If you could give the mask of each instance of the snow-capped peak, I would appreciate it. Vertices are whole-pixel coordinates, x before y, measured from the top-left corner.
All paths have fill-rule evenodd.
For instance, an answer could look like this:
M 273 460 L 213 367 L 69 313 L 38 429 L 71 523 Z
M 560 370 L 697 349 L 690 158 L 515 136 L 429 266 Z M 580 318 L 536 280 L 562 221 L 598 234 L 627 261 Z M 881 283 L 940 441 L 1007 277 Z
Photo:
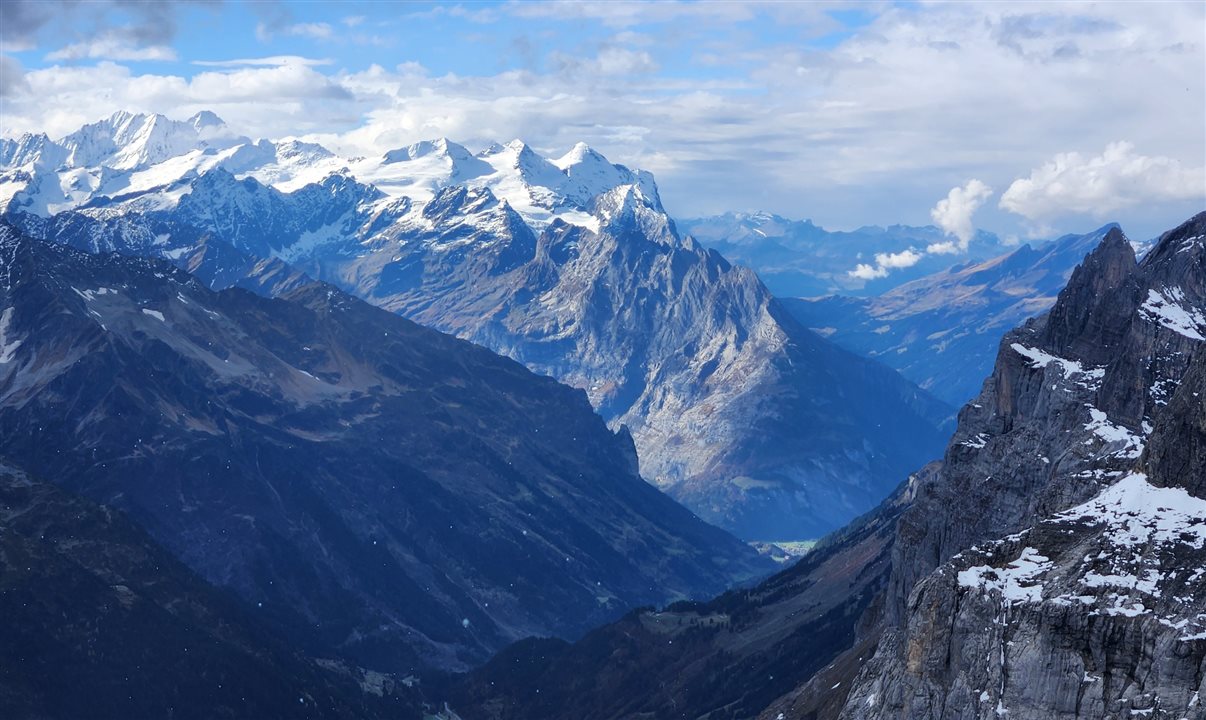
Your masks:
M 553 161 L 519 138 L 476 154 L 446 138 L 426 140 L 369 157 L 347 160 L 321 146 L 293 138 L 253 141 L 233 133 L 215 113 L 203 110 L 184 120 L 174 120 L 159 114 L 120 112 L 89 124 L 55 142 L 39 134 L 0 142 L 0 170 L 23 170 L 0 174 L 0 208 L 22 210 L 46 216 L 105 198 L 111 212 L 117 207 L 168 208 L 178 203 L 195 179 L 219 167 L 240 179 L 251 177 L 281 192 L 292 192 L 346 169 L 359 183 L 370 184 L 389 196 L 408 198 L 416 207 L 428 202 L 442 189 L 459 185 L 474 189 L 487 189 L 538 229 L 557 219 L 597 230 L 598 220 L 593 214 L 597 198 L 619 187 L 639 187 L 642 206 L 661 211 L 653 176 L 613 163 L 583 142 Z M 117 206 L 110 199 L 122 198 Z
M 581 164 L 590 160 L 606 161 L 603 157 L 584 142 L 578 142 L 565 154 L 559 158 L 551 162 L 555 165 L 563 170 Z
M 206 110 L 202 110 L 191 117 L 186 121 L 199 131 L 205 128 L 226 128 L 225 122 L 213 112 Z
M 187 121 L 175 121 L 159 114 L 137 114 L 119 111 L 108 118 L 85 126 L 57 141 L 67 152 L 67 163 L 74 167 L 89 167 L 102 166 L 117 170 L 133 170 L 142 169 L 199 149 L 230 147 L 248 140 L 227 134 L 225 124 L 211 112 L 198 113 Z

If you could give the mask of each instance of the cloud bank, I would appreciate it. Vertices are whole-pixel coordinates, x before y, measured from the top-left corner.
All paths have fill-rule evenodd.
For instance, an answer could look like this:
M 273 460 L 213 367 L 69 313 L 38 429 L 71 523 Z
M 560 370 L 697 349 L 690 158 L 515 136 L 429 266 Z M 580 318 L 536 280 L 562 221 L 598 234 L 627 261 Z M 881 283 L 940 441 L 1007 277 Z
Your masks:
M 1206 198 L 1206 167 L 1185 167 L 1176 159 L 1160 156 L 1152 157 L 1138 154 L 1130 142 L 1116 142 L 1108 145 L 1099 156 L 1087 157 L 1076 152 L 1061 153 L 1031 172 L 1028 177 L 1016 179 L 1001 196 L 1000 207 L 1034 221 L 1045 223 L 1071 213 L 1084 214 L 1099 218 L 1109 217 L 1118 210 L 1146 203 L 1159 203 L 1164 201 Z

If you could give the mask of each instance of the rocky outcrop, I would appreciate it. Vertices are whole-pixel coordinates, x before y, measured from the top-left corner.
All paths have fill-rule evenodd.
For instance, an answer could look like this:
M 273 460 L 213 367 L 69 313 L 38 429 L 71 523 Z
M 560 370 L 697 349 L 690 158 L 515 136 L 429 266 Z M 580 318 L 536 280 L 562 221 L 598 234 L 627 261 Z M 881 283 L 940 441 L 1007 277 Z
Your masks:
M 1050 313 L 1005 337 L 996 368 L 980 397 L 965 409 L 941 473 L 918 489 L 916 502 L 903 514 L 894 553 L 884 633 L 873 660 L 860 674 L 840 716 L 847 718 L 1009 718 L 1200 717 L 1206 654 L 1202 567 L 1206 557 L 1206 498 L 1202 486 L 1202 432 L 1206 403 L 1201 391 L 1206 364 L 1202 332 L 1206 327 L 1202 239 L 1206 236 L 1205 213 L 1164 235 L 1139 266 L 1120 231 L 1111 231 L 1075 273 Z
M 232 590 L 292 637 L 381 669 L 461 668 L 483 660 L 497 648 L 528 635 L 574 636 L 637 605 L 715 593 L 763 571 L 763 560 L 736 539 L 698 519 L 639 478 L 631 438 L 610 432 L 580 393 L 472 344 L 439 334 L 317 283 L 303 284 L 272 300 L 237 289 L 214 294 L 191 276 L 159 260 L 91 255 L 22 236 L 0 225 L 0 454 L 72 491 L 123 510 L 204 579 Z

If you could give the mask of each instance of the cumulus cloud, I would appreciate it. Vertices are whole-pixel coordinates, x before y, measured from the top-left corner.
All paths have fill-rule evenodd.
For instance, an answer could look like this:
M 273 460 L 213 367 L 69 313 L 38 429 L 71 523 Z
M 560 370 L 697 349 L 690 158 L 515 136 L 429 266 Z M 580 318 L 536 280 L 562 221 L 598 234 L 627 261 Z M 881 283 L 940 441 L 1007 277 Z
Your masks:
M 946 197 L 940 200 L 931 211 L 931 217 L 937 226 L 955 239 L 931 244 L 922 251 L 911 248 L 897 253 L 877 253 L 874 257 L 874 264 L 861 263 L 847 273 L 853 278 L 867 280 L 886 277 L 892 270 L 915 266 L 925 255 L 942 255 L 966 252 L 975 231 L 972 219 L 974 214 L 992 194 L 992 189 L 978 179 L 971 179 L 965 185 L 952 188 Z
M 123 61 L 171 61 L 177 59 L 175 49 L 165 45 L 138 46 L 130 43 L 127 39 L 117 35 L 106 35 L 87 41 L 68 45 L 46 55 L 47 60 L 64 60 L 103 59 Z
M 972 220 L 975 213 L 993 193 L 992 189 L 978 179 L 971 179 L 964 186 L 952 188 L 945 199 L 940 200 L 930 213 L 932 219 L 939 228 L 957 240 L 931 244 L 926 249 L 928 253 L 939 254 L 950 254 L 966 251 L 975 230 Z
M 1065 215 L 1078 214 L 1103 217 L 1122 209 L 1141 204 L 1193 199 L 1206 200 L 1206 167 L 1187 168 L 1171 157 L 1138 155 L 1130 142 L 1116 142 L 1107 145 L 1102 154 L 1090 157 L 1074 152 L 1056 154 L 1052 160 L 1033 170 L 1028 177 L 1016 179 L 1001 197 L 1000 207 L 1034 221 L 1044 223 Z
M 123 61 L 176 60 L 176 51 L 170 46 L 178 31 L 178 16 L 182 9 L 190 5 L 213 5 L 207 0 L 186 0 L 174 3 L 152 2 L 130 2 L 126 0 L 92 0 L 86 3 L 75 0 L 6 0 L 0 3 L 0 39 L 8 50 L 33 49 L 42 45 L 53 47 L 66 41 L 66 45 L 54 49 L 45 56 L 51 61 L 101 59 Z
M 874 257 L 875 265 L 861 263 L 857 265 L 855 269 L 848 272 L 851 277 L 859 279 L 868 280 L 886 277 L 891 270 L 911 267 L 919 262 L 925 254 L 911 248 L 895 253 L 877 253 Z
M 59 137 L 119 110 L 167 113 L 176 118 L 204 110 L 216 111 L 241 133 L 277 137 L 305 133 L 344 122 L 354 99 L 350 91 L 338 82 L 306 65 L 290 64 L 272 67 L 248 67 L 201 72 L 189 78 L 172 75 L 135 74 L 127 67 L 106 60 L 94 66 L 60 67 L 26 70 L 23 84 L 26 89 L 17 94 L 15 103 L 6 99 L 4 113 L 0 114 L 0 132 L 10 136 L 27 129 L 42 131 L 53 137 Z M 55 103 L 38 104 L 35 98 L 55 98 Z

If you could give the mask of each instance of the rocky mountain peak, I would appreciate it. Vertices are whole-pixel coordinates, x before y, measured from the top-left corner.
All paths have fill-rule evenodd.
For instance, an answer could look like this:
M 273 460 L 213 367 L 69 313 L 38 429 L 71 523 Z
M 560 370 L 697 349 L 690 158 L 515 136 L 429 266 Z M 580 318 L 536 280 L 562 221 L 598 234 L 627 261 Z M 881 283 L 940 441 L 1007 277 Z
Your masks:
M 1044 342 L 1058 354 L 1084 359 L 1095 366 L 1110 362 L 1125 332 L 1138 289 L 1136 256 L 1130 242 L 1116 225 L 1108 230 L 1098 245 L 1075 270 L 1050 312 L 1044 327 Z

